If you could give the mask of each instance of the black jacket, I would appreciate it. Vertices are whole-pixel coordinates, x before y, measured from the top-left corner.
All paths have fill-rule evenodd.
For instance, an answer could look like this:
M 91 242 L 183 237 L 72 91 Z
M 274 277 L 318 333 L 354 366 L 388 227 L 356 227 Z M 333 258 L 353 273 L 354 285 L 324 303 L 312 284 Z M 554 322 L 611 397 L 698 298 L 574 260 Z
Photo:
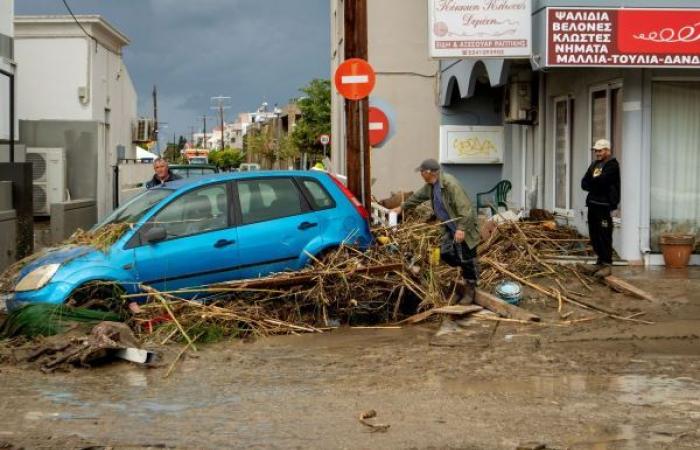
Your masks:
M 594 161 L 588 169 L 581 182 L 581 186 L 583 190 L 588 191 L 586 202 L 586 206 L 605 206 L 613 210 L 617 209 L 620 199 L 620 169 L 618 161 L 613 157 L 601 165 L 600 161 Z
M 178 175 L 173 173 L 169 170 L 168 174 L 168 178 L 162 182 L 155 173 L 151 180 L 147 181 L 145 185 L 146 189 L 150 189 L 160 185 L 166 182 L 183 179 Z

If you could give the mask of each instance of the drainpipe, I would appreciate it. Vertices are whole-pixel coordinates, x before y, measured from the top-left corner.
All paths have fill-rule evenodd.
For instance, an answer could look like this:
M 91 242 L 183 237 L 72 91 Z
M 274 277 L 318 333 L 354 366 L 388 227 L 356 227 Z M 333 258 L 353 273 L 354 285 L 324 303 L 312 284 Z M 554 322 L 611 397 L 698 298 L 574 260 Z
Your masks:
M 84 106 L 89 105 L 91 97 L 91 71 L 93 58 L 92 54 L 92 50 L 93 40 L 89 38 L 85 38 L 87 42 L 87 62 L 86 83 L 84 95 L 79 95 L 79 103 Z M 97 46 L 95 42 L 95 52 L 97 52 Z
M 9 80 L 9 117 L 10 121 L 9 126 L 10 135 L 9 138 L 9 162 L 13 163 L 15 154 L 15 82 L 15 78 L 14 74 L 0 69 L 0 74 L 7 76 Z

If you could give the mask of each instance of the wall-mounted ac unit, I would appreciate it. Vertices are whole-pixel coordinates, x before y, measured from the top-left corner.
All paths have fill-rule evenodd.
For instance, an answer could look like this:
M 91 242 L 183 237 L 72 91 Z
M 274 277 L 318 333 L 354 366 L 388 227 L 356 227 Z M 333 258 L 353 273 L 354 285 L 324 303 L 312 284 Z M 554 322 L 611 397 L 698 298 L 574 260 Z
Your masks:
M 522 79 L 514 78 L 507 84 L 504 112 L 505 116 L 504 118 L 506 123 L 527 123 L 532 122 L 533 118 L 532 101 L 532 88 L 530 79 Z
M 140 118 L 135 122 L 133 129 L 133 143 L 146 143 L 154 140 L 154 130 L 155 132 L 154 122 L 152 119 Z
M 33 181 L 33 207 L 35 216 L 48 216 L 50 213 L 50 205 L 53 203 L 59 203 L 65 201 L 66 189 L 67 186 L 66 181 L 66 156 L 64 148 L 27 148 L 26 161 L 32 163 Z

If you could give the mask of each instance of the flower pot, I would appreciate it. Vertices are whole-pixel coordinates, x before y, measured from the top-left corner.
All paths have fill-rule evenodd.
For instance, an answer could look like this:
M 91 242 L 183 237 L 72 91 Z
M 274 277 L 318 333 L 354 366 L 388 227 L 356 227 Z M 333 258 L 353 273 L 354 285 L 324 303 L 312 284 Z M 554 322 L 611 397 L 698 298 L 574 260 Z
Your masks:
M 660 237 L 660 242 L 666 267 L 673 268 L 683 268 L 687 267 L 691 255 L 695 244 L 695 235 L 665 234 Z

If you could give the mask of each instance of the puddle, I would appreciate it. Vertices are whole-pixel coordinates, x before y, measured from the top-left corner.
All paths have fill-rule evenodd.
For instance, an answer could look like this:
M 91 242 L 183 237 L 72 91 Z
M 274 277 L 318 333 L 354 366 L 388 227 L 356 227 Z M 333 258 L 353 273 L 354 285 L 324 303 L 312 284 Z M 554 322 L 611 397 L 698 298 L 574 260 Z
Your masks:
M 565 375 L 554 377 L 546 376 L 491 380 L 487 381 L 445 381 L 446 388 L 454 393 L 470 396 L 488 392 L 492 392 L 533 397 L 549 397 L 563 399 L 567 397 L 589 394 L 596 395 L 610 393 L 615 400 L 632 405 L 645 405 L 649 404 L 674 406 L 681 403 L 700 407 L 700 382 L 689 377 L 677 378 L 651 377 L 640 375 L 609 376 L 589 375 Z

